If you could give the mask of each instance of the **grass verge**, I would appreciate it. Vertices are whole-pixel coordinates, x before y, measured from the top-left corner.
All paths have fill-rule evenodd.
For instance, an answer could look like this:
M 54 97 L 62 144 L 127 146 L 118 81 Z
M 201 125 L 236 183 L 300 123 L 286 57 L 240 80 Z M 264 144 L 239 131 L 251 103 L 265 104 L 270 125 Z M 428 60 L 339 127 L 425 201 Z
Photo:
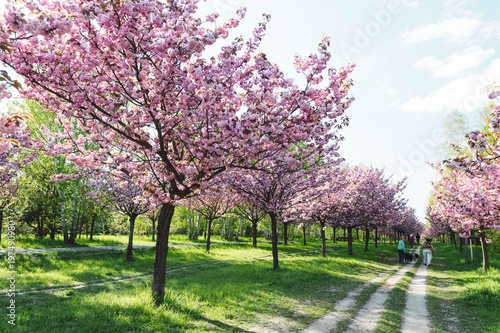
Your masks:
M 481 333 L 500 332 L 500 259 L 498 255 L 490 255 L 490 263 L 491 267 L 486 273 L 482 268 L 482 263 L 479 259 L 472 263 L 465 263 L 464 256 L 451 245 L 439 243 L 435 245 L 436 255 L 428 269 L 427 286 L 427 305 L 431 322 L 431 329 L 432 333 L 456 332 L 468 332 Z

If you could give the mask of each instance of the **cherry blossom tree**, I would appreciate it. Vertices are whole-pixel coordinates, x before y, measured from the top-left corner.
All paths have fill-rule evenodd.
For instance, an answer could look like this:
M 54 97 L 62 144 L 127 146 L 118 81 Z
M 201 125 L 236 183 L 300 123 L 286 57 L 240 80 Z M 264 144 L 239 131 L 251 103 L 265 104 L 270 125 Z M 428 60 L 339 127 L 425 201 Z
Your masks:
M 298 216 L 298 219 L 304 221 L 312 221 L 319 224 L 320 228 L 322 249 L 322 256 L 326 258 L 326 246 L 325 231 L 327 227 L 337 225 L 338 214 L 343 208 L 342 200 L 344 191 L 348 184 L 346 178 L 347 171 L 342 168 L 323 168 L 314 175 L 316 178 L 313 183 L 317 185 L 308 189 L 295 198 L 291 209 L 288 213 L 287 217 L 292 216 Z M 301 229 L 305 229 L 303 223 Z
M 102 176 L 99 178 L 91 178 L 86 184 L 92 188 L 92 196 L 98 201 L 106 200 L 114 210 L 129 217 L 129 238 L 126 256 L 126 261 L 130 261 L 133 260 L 133 237 L 136 218 L 140 215 L 145 213 L 150 210 L 150 202 L 144 195 L 142 188 L 136 185 L 130 180 L 128 181 L 116 182 L 114 178 L 109 176 Z
M 47 109 L 55 112 L 67 132 L 60 138 L 66 142 L 48 147 L 58 153 L 73 152 L 75 145 L 79 150 L 69 159 L 82 167 L 96 172 L 111 162 L 113 169 L 151 193 L 153 199 L 162 206 L 157 228 L 157 240 L 152 287 L 153 299 L 157 305 L 163 301 L 170 226 L 175 207 L 179 201 L 230 167 L 258 168 L 259 163 L 281 152 L 290 168 L 301 166 L 309 153 L 335 154 L 338 149 L 336 129 L 348 123 L 344 113 L 353 100 L 347 94 L 352 83 L 348 76 L 354 67 L 350 64 L 337 70 L 329 68 L 329 38 L 323 38 L 316 54 L 303 58 L 297 56 L 294 62 L 296 70 L 306 76 L 303 89 L 285 76 L 277 66 L 268 61 L 265 54 L 256 52 L 265 31 L 269 16 L 265 16 L 248 41 L 238 37 L 220 49 L 218 54 L 209 58 L 204 57 L 205 48 L 227 37 L 245 15 L 245 9 L 237 11 L 237 18 L 209 29 L 218 14 L 211 14 L 202 19 L 196 16 L 197 1 L 177 0 L 167 1 L 143 0 L 59 2 L 61 1 L 9 1 L 1 26 L 0 43 L 0 61 L 23 77 L 26 86 L 19 90 L 22 96 L 35 99 Z M 296 142 L 302 142 L 301 152 L 289 150 Z M 71 130 L 75 122 L 83 136 Z
M 260 221 L 264 219 L 267 214 L 266 210 L 263 210 L 261 206 L 252 204 L 252 201 L 247 201 L 241 198 L 236 202 L 236 207 L 239 215 L 247 220 L 251 223 L 252 231 L 252 243 L 254 248 L 258 247 L 257 246 L 257 225 Z
M 450 172 L 440 171 L 440 180 L 434 184 L 433 197 L 434 198 L 431 213 L 447 220 L 452 230 L 458 233 L 461 238 L 469 238 L 469 232 L 476 233 L 480 236 L 483 255 L 483 267 L 485 271 L 489 269 L 489 263 L 487 247 L 486 231 L 490 229 L 496 231 L 500 231 L 500 223 L 498 223 L 500 216 L 500 209 L 498 193 L 498 183 L 500 179 L 500 166 L 495 163 L 483 166 L 483 171 L 486 175 L 482 176 L 468 177 L 467 174 L 459 170 L 454 170 Z
M 206 252 L 209 253 L 210 249 L 210 242 L 212 222 L 217 219 L 224 216 L 233 211 L 238 199 L 230 192 L 222 182 L 218 181 L 213 181 L 196 192 L 193 197 L 186 200 L 186 205 L 190 208 L 200 213 L 208 222 L 207 233 Z
M 349 184 L 344 192 L 343 201 L 343 210 L 339 213 L 341 222 L 348 229 L 348 254 L 352 255 L 352 229 L 360 227 L 364 228 L 366 235 L 365 251 L 368 249 L 369 231 L 382 225 L 390 219 L 392 214 L 402 208 L 406 202 L 401 197 L 401 193 L 405 186 L 405 180 L 394 183 L 389 178 L 385 176 L 383 170 L 377 169 L 373 167 L 359 166 L 355 166 L 348 169 L 347 179 Z
M 318 166 L 312 165 L 308 168 L 294 171 L 289 169 L 287 165 L 282 164 L 269 160 L 264 163 L 266 170 L 242 170 L 229 173 L 224 176 L 224 182 L 247 202 L 259 207 L 269 215 L 271 222 L 271 235 L 273 262 L 273 270 L 279 270 L 278 249 L 278 235 L 277 233 L 278 223 L 283 223 L 284 219 L 284 213 L 289 210 L 294 204 L 294 199 L 302 193 L 312 187 L 317 186 L 315 174 Z

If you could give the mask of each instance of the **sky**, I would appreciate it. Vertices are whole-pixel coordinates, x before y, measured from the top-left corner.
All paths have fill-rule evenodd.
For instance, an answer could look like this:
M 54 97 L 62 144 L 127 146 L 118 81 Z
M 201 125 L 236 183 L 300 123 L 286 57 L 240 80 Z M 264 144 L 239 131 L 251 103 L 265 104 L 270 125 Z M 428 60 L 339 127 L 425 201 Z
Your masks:
M 272 16 L 260 49 L 289 76 L 296 78 L 299 83 L 302 78 L 295 73 L 292 60 L 295 54 L 306 56 L 317 51 L 317 47 L 324 33 L 331 38 L 331 67 L 340 67 L 350 62 L 357 64 L 352 76 L 354 83 L 351 93 L 356 99 L 349 109 L 350 124 L 342 133 L 345 139 L 341 144 L 340 153 L 350 165 L 363 164 L 385 169 L 386 175 L 393 175 L 395 181 L 407 176 L 407 186 L 405 193 L 409 206 L 415 208 L 421 221 L 425 222 L 425 213 L 435 172 L 426 162 L 439 162 L 442 158 L 437 149 L 446 142 L 443 120 L 453 110 L 471 114 L 487 105 L 486 86 L 500 81 L 500 2 L 496 0 L 443 0 L 439 1 L 403 0 L 306 0 L 208 0 L 200 5 L 200 13 L 219 12 L 218 23 L 234 16 L 238 8 L 246 7 L 248 14 L 231 36 L 249 36 L 265 13 Z
M 201 11 L 220 12 L 220 20 L 231 18 L 239 7 L 246 7 L 247 15 L 238 28 L 237 34 L 248 35 L 261 19 L 263 12 L 272 15 L 266 35 L 260 49 L 288 75 L 295 78 L 292 61 L 295 54 L 306 56 L 316 51 L 321 38 L 325 34 L 331 38 L 332 67 L 342 66 L 350 62 L 357 64 L 352 76 L 355 83 L 351 91 L 356 100 L 349 109 L 350 125 L 342 133 L 346 139 L 341 143 L 340 153 L 350 165 L 363 164 L 385 169 L 386 174 L 397 180 L 407 176 L 407 186 L 405 193 L 409 206 L 415 208 L 421 222 L 425 222 L 426 209 L 430 196 L 431 182 L 436 176 L 435 170 L 426 163 L 442 161 L 442 149 L 447 139 L 442 123 L 453 109 L 471 115 L 488 104 L 486 86 L 500 82 L 500 2 L 491 0 L 471 1 L 452 0 L 436 1 L 400 0 L 341 1 L 337 0 L 209 0 L 201 6 Z

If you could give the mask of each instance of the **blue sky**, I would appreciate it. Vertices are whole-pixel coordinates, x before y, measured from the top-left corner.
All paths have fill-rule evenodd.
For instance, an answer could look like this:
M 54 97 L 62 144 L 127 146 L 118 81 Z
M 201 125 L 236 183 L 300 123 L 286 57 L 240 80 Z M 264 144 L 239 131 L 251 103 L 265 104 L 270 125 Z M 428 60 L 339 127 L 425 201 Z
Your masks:
M 344 130 L 345 141 L 341 144 L 341 154 L 349 164 L 362 163 L 384 169 L 396 179 L 408 176 L 408 186 L 405 193 L 410 205 L 416 209 L 419 217 L 423 222 L 429 197 L 430 183 L 435 174 L 424 162 L 441 160 L 441 156 L 434 150 L 446 140 L 443 136 L 443 118 L 454 109 L 470 113 L 486 105 L 486 85 L 500 81 L 500 21 L 498 17 L 500 3 L 496 0 L 467 1 L 457 0 L 428 1 L 410 0 L 372 0 L 368 1 L 312 0 L 208 0 L 201 4 L 201 12 L 220 12 L 219 22 L 233 16 L 237 9 L 243 6 L 247 8 L 247 15 L 235 34 L 248 35 L 261 19 L 263 13 L 271 14 L 271 18 L 261 50 L 290 76 L 296 76 L 292 63 L 294 54 L 308 55 L 316 50 L 323 33 L 331 37 L 332 67 L 338 67 L 350 62 L 356 63 L 357 67 L 352 75 L 354 82 L 352 93 L 356 100 L 348 111 L 351 119 L 350 126 Z
M 396 179 L 407 175 L 408 183 L 405 195 L 423 223 L 429 197 L 430 183 L 436 174 L 425 162 L 440 161 L 442 156 L 435 150 L 446 141 L 443 130 L 443 119 L 452 109 L 471 114 L 487 104 L 486 86 L 500 80 L 500 2 L 491 0 L 471 1 L 452 0 L 436 1 L 398 0 L 347 1 L 329 0 L 288 1 L 282 0 L 208 0 L 203 6 L 204 11 L 219 11 L 222 19 L 230 17 L 238 7 L 245 6 L 248 13 L 237 32 L 244 35 L 252 30 L 260 20 L 262 13 L 270 13 L 271 19 L 261 49 L 290 76 L 296 75 L 292 66 L 293 55 L 297 53 L 305 56 L 315 51 L 322 35 L 326 34 L 332 39 L 332 66 L 337 67 L 353 61 L 357 66 L 352 75 L 354 82 L 352 93 L 356 99 L 349 111 L 351 123 L 344 131 L 345 140 L 341 145 L 341 154 L 349 164 L 362 163 L 384 169 Z

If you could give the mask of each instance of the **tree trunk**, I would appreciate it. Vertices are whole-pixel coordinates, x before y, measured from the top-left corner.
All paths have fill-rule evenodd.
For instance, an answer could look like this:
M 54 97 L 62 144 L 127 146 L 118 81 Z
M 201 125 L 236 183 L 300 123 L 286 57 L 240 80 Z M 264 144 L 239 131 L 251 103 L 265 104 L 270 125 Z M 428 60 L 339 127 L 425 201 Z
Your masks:
M 368 251 L 369 236 L 370 234 L 368 227 L 366 227 L 365 230 L 365 251 Z
M 65 213 L 64 208 L 65 208 L 63 194 L 61 190 L 58 185 L 57 190 L 60 200 L 61 218 L 62 231 L 63 233 L 64 243 L 68 244 L 69 242 L 67 229 L 65 217 Z
M 336 243 L 336 227 L 334 227 L 333 230 L 333 242 Z
M 485 231 L 480 232 L 482 250 L 483 260 L 483 268 L 485 272 L 489 269 L 489 259 L 488 255 L 486 239 L 485 235 Z
M 284 245 L 287 245 L 287 237 L 288 239 L 287 231 L 288 223 L 283 223 L 284 229 L 283 237 L 284 239 Z
M 273 265 L 273 270 L 279 270 L 278 251 L 278 247 L 277 222 L 277 218 L 275 213 L 268 213 L 270 217 L 271 221 L 271 237 L 272 245 Z
M 375 244 L 375 248 L 378 248 L 378 229 L 379 228 L 375 227 L 375 240 L 374 238 Z
M 326 257 L 326 243 L 325 236 L 326 238 L 325 226 L 325 222 L 320 222 L 321 229 L 320 234 L 321 232 L 321 238 L 322 252 L 322 256 L 325 257 Z
M 256 248 L 257 246 L 257 223 L 256 221 L 252 221 L 252 233 L 253 243 L 253 247 Z
M 465 247 L 464 252 L 465 262 L 467 263 L 469 262 L 468 255 L 468 239 L 466 238 L 464 238 Z
M 77 213 L 78 212 L 77 207 L 77 202 L 78 190 L 76 187 L 74 191 L 73 202 L 73 207 L 72 222 L 69 240 L 69 244 L 74 244 L 76 239 L 76 235 L 77 219 L 78 218 Z
M 133 214 L 129 216 L 130 227 L 129 230 L 129 239 L 126 256 L 126 261 L 132 261 L 133 259 L 133 238 L 135 222 L 136 218 L 139 215 L 135 214 Z
M 457 246 L 455 237 L 455 233 L 453 232 L 451 232 L 451 239 L 454 245 L 455 250 L 457 250 Z
M 303 229 L 303 245 L 306 246 L 306 232 L 305 227 L 301 228 Z
M 166 265 L 168 250 L 169 233 L 172 219 L 176 207 L 169 203 L 164 203 L 162 205 L 158 221 L 156 246 L 155 250 L 154 267 L 152 286 L 152 293 L 153 301 L 157 306 L 163 303 L 165 292 L 166 269 Z
M 94 240 L 93 239 L 94 229 L 95 225 L 95 221 L 97 217 L 97 213 L 94 213 L 92 216 L 91 228 L 90 233 L 90 241 Z
M 460 252 L 463 253 L 463 238 L 460 237 L 459 240 L 459 244 Z
M 210 249 L 210 241 L 211 231 L 212 219 L 208 219 L 207 235 L 206 248 L 206 253 L 209 253 Z M 222 229 L 221 232 L 222 234 Z
M 353 250 L 352 241 L 353 243 L 352 234 L 352 227 L 347 227 L 348 233 L 348 255 L 353 255 Z
M 3 210 L 0 210 L 0 243 L 1 241 L 1 233 L 3 226 Z
M 55 240 L 56 228 L 54 220 L 52 223 L 51 221 L 52 226 L 50 228 L 50 235 L 49 233 L 50 238 L 52 241 Z

